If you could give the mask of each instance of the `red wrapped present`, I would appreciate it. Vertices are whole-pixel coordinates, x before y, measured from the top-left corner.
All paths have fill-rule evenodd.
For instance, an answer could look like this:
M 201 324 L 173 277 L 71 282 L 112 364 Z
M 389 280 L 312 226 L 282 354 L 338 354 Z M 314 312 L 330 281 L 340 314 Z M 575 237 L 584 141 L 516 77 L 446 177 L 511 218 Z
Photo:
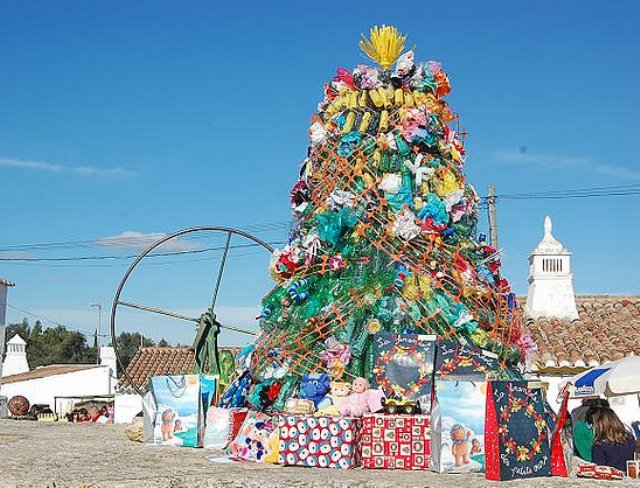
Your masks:
M 616 481 L 623 480 L 625 473 L 612 467 L 592 464 L 586 464 L 584 465 L 578 465 L 577 477 L 584 478 L 589 478 L 601 480 Z
M 363 427 L 361 445 L 361 455 L 364 469 L 389 469 L 426 470 L 430 468 L 431 450 L 431 426 L 430 415 L 417 415 L 411 416 L 401 415 L 365 414 L 363 418 Z
M 359 452 L 358 445 L 361 426 L 361 419 L 349 417 L 317 417 L 306 415 L 289 415 L 278 418 L 279 435 L 279 460 L 280 464 L 314 467 L 352 469 L 359 463 L 358 456 Z

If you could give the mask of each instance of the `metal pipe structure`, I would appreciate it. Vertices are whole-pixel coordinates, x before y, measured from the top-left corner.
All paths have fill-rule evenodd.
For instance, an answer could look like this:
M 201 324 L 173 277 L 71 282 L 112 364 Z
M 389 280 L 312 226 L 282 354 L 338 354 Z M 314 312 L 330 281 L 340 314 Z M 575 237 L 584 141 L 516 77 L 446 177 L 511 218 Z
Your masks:
M 199 323 L 198 319 L 153 307 L 138 304 L 128 301 L 120 300 L 121 295 L 130 276 L 141 261 L 158 247 L 168 241 L 190 233 L 199 232 L 226 232 L 227 238 L 223 258 L 216 283 L 214 294 L 212 299 L 211 312 L 216 302 L 222 276 L 230 245 L 231 235 L 237 235 L 245 238 L 264 248 L 270 253 L 275 250 L 270 244 L 242 230 L 220 226 L 204 226 L 189 228 L 175 232 L 158 240 L 149 246 L 137 257 L 124 274 L 115 294 L 112 306 L 110 327 L 111 331 L 112 344 L 119 365 L 126 379 L 139 395 L 144 394 L 134 383 L 123 364 L 118 347 L 116 329 L 117 310 L 119 305 L 159 314 L 179 319 Z M 256 335 L 252 332 L 238 327 L 222 325 L 225 329 L 247 334 Z

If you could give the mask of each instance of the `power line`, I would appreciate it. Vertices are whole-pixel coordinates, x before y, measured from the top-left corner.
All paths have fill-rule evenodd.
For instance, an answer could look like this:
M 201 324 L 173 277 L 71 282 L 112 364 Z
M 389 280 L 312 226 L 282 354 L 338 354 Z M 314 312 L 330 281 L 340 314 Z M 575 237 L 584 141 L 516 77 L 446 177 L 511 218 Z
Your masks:
M 5 245 L 0 248 L 0 252 L 7 251 L 34 250 L 64 249 L 67 248 L 83 248 L 99 246 L 102 247 L 114 247 L 117 245 L 151 244 L 150 236 L 155 236 L 160 237 L 168 234 L 162 233 L 151 233 L 151 234 L 136 236 L 115 236 L 93 239 L 84 239 L 54 242 L 37 243 L 17 244 Z M 269 232 L 289 229 L 291 224 L 287 222 L 275 222 L 273 223 L 259 223 L 242 227 L 243 231 L 258 233 Z M 181 239 L 187 240 L 194 240 L 211 239 L 211 237 L 206 235 L 190 235 L 181 237 Z
M 65 325 L 53 320 L 15 306 L 11 304 L 7 304 L 8 307 L 43 321 L 51 323 L 59 327 L 63 327 L 69 330 L 73 330 L 87 336 L 91 335 L 92 336 L 95 334 L 93 333 L 85 331 L 76 327 Z M 110 335 L 103 334 L 99 334 L 98 337 L 110 337 Z
M 570 189 L 549 190 L 534 192 L 527 192 L 496 195 L 495 199 L 527 200 L 542 199 L 561 199 L 606 197 L 627 196 L 640 195 L 640 184 L 634 184 L 632 185 L 625 185 Z M 482 197 L 482 202 L 486 203 L 489 197 Z
M 139 254 L 132 254 L 128 255 L 116 255 L 94 256 L 81 256 L 59 257 L 44 258 L 38 257 L 0 257 L 0 261 L 5 262 L 63 262 L 86 261 L 115 260 L 128 260 L 137 258 Z M 223 250 L 224 246 L 216 247 L 160 253 L 153 253 L 146 256 L 152 258 L 201 253 Z M 239 244 L 228 246 L 231 249 L 258 247 L 261 245 L 254 243 L 249 243 L 247 244 Z M 284 241 L 272 241 L 267 244 L 278 246 L 284 244 Z

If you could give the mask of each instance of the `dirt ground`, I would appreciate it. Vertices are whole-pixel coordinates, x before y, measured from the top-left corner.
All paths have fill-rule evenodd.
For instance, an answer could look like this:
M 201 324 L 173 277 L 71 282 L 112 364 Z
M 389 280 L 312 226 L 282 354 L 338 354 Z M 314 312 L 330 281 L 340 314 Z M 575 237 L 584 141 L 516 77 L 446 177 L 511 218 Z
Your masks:
M 430 487 L 464 488 L 471 487 L 556 487 L 560 488 L 606 486 L 640 486 L 640 481 L 628 480 L 619 483 L 582 480 L 575 478 L 545 478 L 503 483 L 489 482 L 481 475 L 441 475 L 430 472 L 314 469 L 234 463 L 217 463 L 206 459 L 220 454 L 212 450 L 147 446 L 130 441 L 123 435 L 124 427 L 0 420 L 0 487 L 7 487 L 90 488 L 107 487 L 143 487 L 192 488 L 217 487 L 234 488 L 254 487 L 258 488 L 317 487 L 327 488 Z

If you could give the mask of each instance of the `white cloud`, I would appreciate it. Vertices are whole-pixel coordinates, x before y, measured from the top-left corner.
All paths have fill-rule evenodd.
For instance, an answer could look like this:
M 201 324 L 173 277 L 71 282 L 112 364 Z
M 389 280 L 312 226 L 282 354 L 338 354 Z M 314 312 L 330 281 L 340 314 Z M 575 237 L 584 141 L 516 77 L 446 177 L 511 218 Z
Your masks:
M 640 180 L 640 172 L 623 166 L 601 163 L 590 158 L 584 157 L 568 156 L 548 154 L 539 154 L 517 151 L 497 151 L 494 155 L 498 162 L 524 165 L 531 166 L 542 166 L 546 168 L 579 168 L 591 170 L 595 172 L 607 175 L 636 180 Z
M 31 259 L 35 257 L 34 255 L 28 252 L 22 251 L 2 251 L 4 252 L 0 252 L 0 258 L 9 259 Z
M 104 237 L 97 240 L 96 244 L 102 247 L 126 250 L 134 250 L 139 251 L 145 249 L 162 238 L 168 235 L 164 233 L 144 233 L 136 231 L 125 231 L 118 235 Z M 201 246 L 180 238 L 174 238 L 161 245 L 158 249 L 159 252 L 171 252 L 188 251 L 201 249 Z
M 133 176 L 137 173 L 119 167 L 111 168 L 104 168 L 92 166 L 73 166 L 65 165 L 39 160 L 26 160 L 4 157 L 0 157 L 0 166 L 36 171 L 64 174 L 72 174 L 91 177 L 126 177 Z

